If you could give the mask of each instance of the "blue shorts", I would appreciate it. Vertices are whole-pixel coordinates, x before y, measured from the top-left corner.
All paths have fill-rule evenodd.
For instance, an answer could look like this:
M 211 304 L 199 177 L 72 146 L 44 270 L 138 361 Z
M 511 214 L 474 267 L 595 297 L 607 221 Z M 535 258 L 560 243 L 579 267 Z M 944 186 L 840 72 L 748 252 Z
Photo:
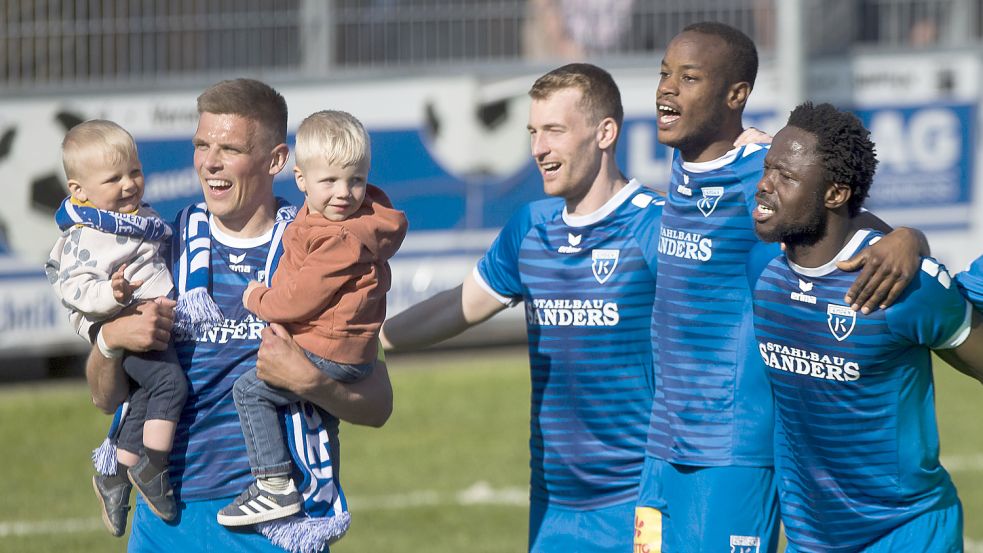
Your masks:
M 759 553 L 772 553 L 776 551 L 779 534 L 779 508 L 773 469 L 761 467 L 701 467 L 677 465 L 647 456 L 642 477 L 641 495 L 636 510 L 634 551 L 649 553 L 681 553 L 711 551 L 725 551 Z
M 863 549 L 864 553 L 963 553 L 963 513 L 961 503 L 957 500 L 953 505 L 925 513 L 896 528 Z M 785 553 L 802 553 L 818 550 L 814 548 L 800 548 L 789 542 Z
M 584 510 L 550 504 L 534 500 L 530 503 L 529 551 L 533 553 L 565 553 L 587 551 L 594 553 L 626 553 L 631 551 L 632 543 L 631 535 L 633 522 L 634 501 L 603 508 Z
M 248 526 L 243 529 L 229 529 L 217 524 L 216 513 L 229 504 L 234 498 L 185 502 L 179 502 L 179 516 L 175 522 L 164 522 L 150 511 L 142 497 L 137 500 L 128 547 L 129 553 L 157 553 L 164 552 L 197 553 L 241 552 L 248 553 L 283 553 L 283 549 L 273 545 L 268 539 Z

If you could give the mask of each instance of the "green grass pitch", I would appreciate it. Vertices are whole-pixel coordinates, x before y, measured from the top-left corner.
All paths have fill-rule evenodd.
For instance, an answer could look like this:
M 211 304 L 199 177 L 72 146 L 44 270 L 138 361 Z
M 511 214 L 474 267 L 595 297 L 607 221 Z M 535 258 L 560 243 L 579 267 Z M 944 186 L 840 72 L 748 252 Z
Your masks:
M 526 543 L 529 387 L 526 357 L 522 349 L 478 350 L 430 355 L 390 356 L 390 364 L 395 393 L 395 413 L 383 430 L 342 425 L 342 476 L 354 519 L 349 534 L 331 550 L 340 553 L 368 551 L 511 552 L 524 550 Z M 110 419 L 91 406 L 83 382 L 0 387 L 0 479 L 4 484 L 0 512 L 0 552 L 124 552 L 125 541 L 112 538 L 103 529 L 89 481 L 92 474 L 89 451 L 100 442 Z M 979 430 L 983 401 L 983 386 L 941 365 L 936 371 L 938 414 L 945 462 L 950 467 L 965 508 L 967 551 L 983 551 L 983 442 Z

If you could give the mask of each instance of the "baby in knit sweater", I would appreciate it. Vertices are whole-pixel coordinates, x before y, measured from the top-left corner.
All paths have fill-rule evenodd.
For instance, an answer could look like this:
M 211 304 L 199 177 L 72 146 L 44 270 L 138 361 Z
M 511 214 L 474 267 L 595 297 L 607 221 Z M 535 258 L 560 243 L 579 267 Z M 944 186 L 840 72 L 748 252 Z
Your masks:
M 172 233 L 154 210 L 142 203 L 144 179 L 134 140 L 128 132 L 111 121 L 91 120 L 72 128 L 62 141 L 63 161 L 71 196 L 64 201 L 56 219 L 63 231 L 52 250 L 44 269 L 61 302 L 71 310 L 70 319 L 81 336 L 91 340 L 91 330 L 133 303 L 169 296 L 174 284 L 159 250 Z M 168 460 L 177 423 L 188 393 L 186 380 L 172 345 L 164 351 L 128 352 L 109 347 L 98 332 L 95 338 L 104 357 L 122 357 L 122 369 L 132 381 L 128 404 L 119 429 L 115 455 L 115 474 L 93 476 L 93 485 L 102 508 L 102 519 L 113 536 L 124 534 L 132 482 L 144 496 L 153 512 L 165 520 L 174 520 L 177 511 L 168 476 Z
M 268 322 L 283 324 L 310 359 L 325 375 L 342 382 L 355 382 L 368 377 L 378 356 L 378 333 L 386 313 L 386 295 L 392 281 L 388 262 L 402 243 L 408 226 L 404 213 L 395 209 L 382 190 L 366 182 L 370 167 L 369 137 L 361 123 L 347 112 L 321 111 L 306 118 L 297 130 L 295 180 L 307 200 L 283 235 L 284 252 L 269 287 L 252 281 L 242 296 L 247 309 Z M 287 517 L 302 510 L 303 500 L 291 477 L 293 466 L 277 408 L 301 400 L 298 396 L 262 382 L 253 368 L 237 380 L 232 391 L 245 438 L 252 473 L 258 480 L 218 514 L 218 522 L 226 526 L 243 526 Z

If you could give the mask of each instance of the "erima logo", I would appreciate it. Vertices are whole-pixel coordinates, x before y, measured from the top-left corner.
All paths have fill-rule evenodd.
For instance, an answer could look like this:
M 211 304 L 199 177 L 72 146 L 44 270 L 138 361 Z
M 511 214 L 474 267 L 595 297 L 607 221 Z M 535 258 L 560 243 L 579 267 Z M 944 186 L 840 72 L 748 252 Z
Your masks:
M 592 271 L 594 276 L 598 283 L 603 284 L 611 277 L 618 263 L 620 250 L 596 249 L 592 251 Z
M 715 209 L 724 191 L 723 187 L 707 187 L 702 189 L 703 197 L 697 202 L 697 206 L 704 216 L 705 217 L 709 217 Z
M 229 258 L 229 269 L 238 273 L 251 273 L 254 268 L 250 265 L 243 265 L 239 264 L 246 258 L 246 252 L 238 255 L 230 253 Z
M 846 306 L 833 304 L 829 304 L 827 308 L 827 325 L 833 336 L 839 341 L 845 340 L 852 332 L 855 326 L 856 318 L 856 314 L 853 310 Z
M 816 296 L 809 295 L 808 292 L 812 291 L 814 284 L 803 280 L 799 278 L 799 288 L 801 292 L 797 292 L 793 291 L 790 296 L 791 300 L 812 304 L 816 304 L 817 300 Z
M 730 541 L 731 553 L 759 553 L 760 547 L 760 538 L 756 536 L 744 536 L 730 535 Z
M 565 245 L 558 248 L 558 253 L 568 254 L 573 253 L 577 253 L 581 251 L 581 248 L 578 247 L 582 240 L 582 235 L 575 235 L 569 232 L 567 237 L 568 241 L 568 245 Z

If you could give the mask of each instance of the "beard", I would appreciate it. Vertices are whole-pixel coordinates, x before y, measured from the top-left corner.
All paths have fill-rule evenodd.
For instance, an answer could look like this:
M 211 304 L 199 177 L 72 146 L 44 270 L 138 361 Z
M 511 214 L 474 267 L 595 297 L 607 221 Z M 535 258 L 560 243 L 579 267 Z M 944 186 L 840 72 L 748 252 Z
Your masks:
M 765 242 L 781 242 L 788 246 L 811 246 L 819 242 L 825 235 L 827 230 L 829 214 L 820 197 L 816 197 L 802 210 L 806 214 L 797 221 L 779 221 L 770 229 L 755 225 L 755 232 L 760 239 Z
M 828 212 L 823 205 L 817 204 L 807 219 L 794 223 L 789 223 L 775 230 L 779 240 L 789 247 L 804 246 L 811 246 L 819 242 L 825 236 L 828 223 Z

